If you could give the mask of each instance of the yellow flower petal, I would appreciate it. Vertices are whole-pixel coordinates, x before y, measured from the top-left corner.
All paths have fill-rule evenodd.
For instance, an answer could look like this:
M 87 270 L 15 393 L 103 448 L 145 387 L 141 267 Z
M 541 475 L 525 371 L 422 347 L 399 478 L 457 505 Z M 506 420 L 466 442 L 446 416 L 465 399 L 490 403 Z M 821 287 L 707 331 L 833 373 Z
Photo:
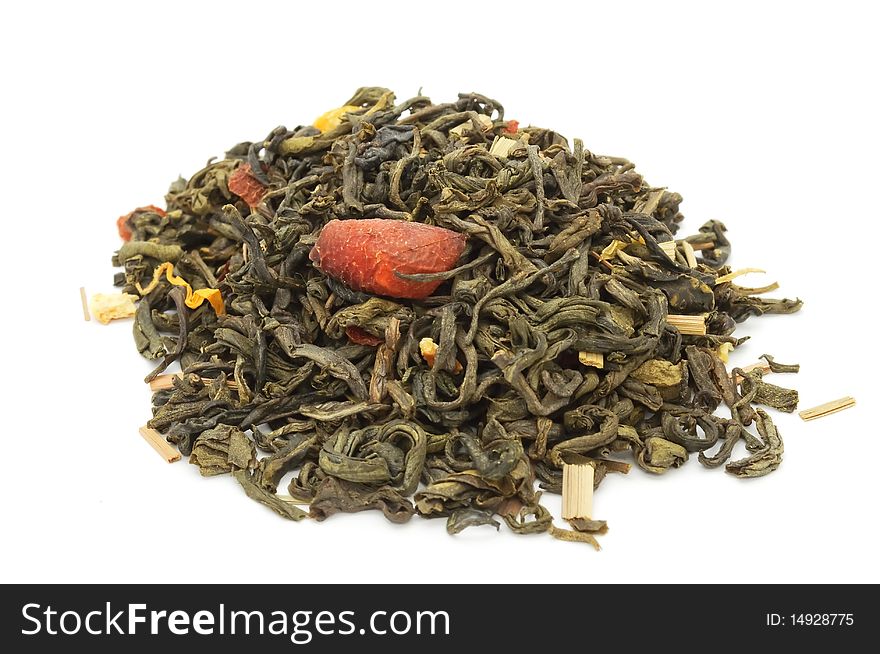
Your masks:
M 155 270 L 152 281 L 145 289 L 138 284 L 137 289 L 143 296 L 152 291 L 157 285 L 164 272 L 168 282 L 174 285 L 184 287 L 186 291 L 185 305 L 193 309 L 198 308 L 204 301 L 208 301 L 217 315 L 225 315 L 225 307 L 221 294 L 218 289 L 208 288 L 195 290 L 182 278 L 173 274 L 174 265 L 169 262 L 161 263 Z

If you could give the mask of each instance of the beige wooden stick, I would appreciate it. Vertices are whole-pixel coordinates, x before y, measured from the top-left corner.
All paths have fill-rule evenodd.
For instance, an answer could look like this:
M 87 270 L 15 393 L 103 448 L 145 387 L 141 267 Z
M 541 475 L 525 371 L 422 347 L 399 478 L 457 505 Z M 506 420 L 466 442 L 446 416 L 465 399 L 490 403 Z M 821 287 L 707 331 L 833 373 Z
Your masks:
M 588 464 L 581 465 L 563 464 L 562 513 L 563 519 L 580 518 L 592 518 L 592 506 L 594 475 L 594 469 L 592 465 Z
M 82 307 L 83 315 L 85 321 L 90 321 L 91 319 L 90 313 L 88 305 L 88 301 L 85 287 L 80 287 L 80 292 Z
M 166 440 L 158 431 L 145 425 L 139 428 L 139 433 L 169 464 L 180 460 L 181 454 L 170 444 Z
M 173 380 L 175 377 L 179 378 L 180 374 L 163 374 L 159 375 L 149 382 L 150 390 L 154 392 L 169 389 L 173 387 Z
M 706 316 L 701 314 L 695 316 L 689 315 L 669 314 L 667 317 L 667 323 L 677 328 L 681 334 L 688 335 L 704 335 L 707 333 L 705 324 Z
M 717 277 L 714 284 L 717 285 L 731 281 L 741 276 L 752 273 L 766 273 L 765 270 L 757 268 L 743 268 L 721 276 Z
M 501 136 L 496 136 L 490 148 L 490 154 L 497 157 L 506 158 L 512 149 L 519 144 L 519 141 Z
M 676 245 L 676 241 L 666 241 L 658 243 L 660 247 L 671 260 L 675 261 Z
M 681 244 L 684 255 L 689 267 L 692 268 L 697 268 L 697 263 L 694 248 L 688 241 L 682 241 Z
M 855 406 L 855 398 L 848 396 L 802 411 L 798 414 L 803 420 L 807 421 L 826 416 L 843 410 Z

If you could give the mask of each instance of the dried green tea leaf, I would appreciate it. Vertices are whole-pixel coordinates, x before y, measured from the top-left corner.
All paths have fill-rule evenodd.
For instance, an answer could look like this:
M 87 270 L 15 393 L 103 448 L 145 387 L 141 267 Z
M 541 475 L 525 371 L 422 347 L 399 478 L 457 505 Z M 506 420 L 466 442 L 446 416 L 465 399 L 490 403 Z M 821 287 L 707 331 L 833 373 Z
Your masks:
M 603 534 L 607 533 L 608 529 L 607 522 L 603 520 L 595 520 L 587 518 L 572 518 L 567 520 L 574 530 L 581 532 Z
M 783 442 L 775 426 L 767 413 L 757 408 L 756 426 L 762 439 L 762 447 L 746 458 L 727 464 L 726 471 L 738 477 L 757 477 L 766 475 L 775 470 L 780 465 L 784 449 Z
M 749 397 L 751 402 L 773 407 L 785 412 L 793 412 L 797 407 L 799 396 L 797 391 L 762 381 L 761 371 L 757 370 L 741 377 L 740 384 L 743 390 L 743 395 Z
M 688 458 L 687 450 L 682 446 L 659 437 L 650 437 L 645 440 L 645 447 L 638 453 L 637 462 L 644 470 L 657 474 L 661 474 L 672 468 L 680 467 Z
M 492 512 L 469 508 L 455 510 L 448 518 L 446 525 L 446 529 L 448 533 L 453 535 L 462 532 L 464 529 L 475 526 L 490 525 L 495 527 L 497 532 L 500 528 L 500 523 L 494 519 Z
M 308 454 L 317 441 L 317 435 L 313 433 L 299 433 L 291 436 L 284 445 L 280 446 L 275 452 L 259 461 L 256 476 L 263 488 L 270 492 L 276 492 L 278 484 L 284 474 L 296 468 Z
M 542 533 L 548 531 L 552 526 L 552 516 L 546 508 L 539 504 L 531 506 L 524 506 L 515 514 L 505 514 L 503 517 L 509 528 L 517 534 L 527 534 Z
M 739 441 L 744 429 L 741 425 L 733 422 L 727 425 L 721 446 L 714 455 L 707 455 L 705 451 L 700 451 L 698 457 L 701 464 L 708 468 L 713 468 L 721 466 L 728 461 L 735 446 Z
M 152 317 L 150 301 L 149 297 L 143 297 L 138 304 L 135 313 L 133 328 L 133 334 L 137 349 L 146 359 L 153 360 L 163 357 L 167 352 L 165 343 L 154 322 Z
M 320 484 L 310 506 L 310 514 L 320 522 L 333 514 L 341 512 L 352 513 L 373 509 L 380 510 L 390 522 L 401 523 L 408 521 L 415 511 L 412 504 L 401 494 L 388 486 L 382 486 L 376 489 L 327 476 Z
M 314 146 L 317 140 L 315 136 L 302 136 L 298 137 L 291 137 L 282 142 L 279 149 L 281 153 L 286 155 L 291 154 L 297 154 L 305 151 Z
M 784 364 L 776 362 L 772 356 L 768 354 L 764 354 L 759 357 L 766 360 L 772 372 L 777 373 L 798 373 L 800 369 L 800 364 Z
M 285 518 L 296 521 L 306 518 L 310 515 L 292 503 L 279 498 L 276 494 L 268 492 L 255 482 L 253 475 L 245 470 L 237 469 L 231 472 L 249 497 L 269 508 Z
M 630 375 L 631 379 L 656 386 L 676 386 L 681 382 L 682 376 L 681 366 L 662 359 L 650 359 L 634 370 Z
M 799 395 L 797 390 L 785 388 L 774 384 L 758 381 L 756 391 L 753 402 L 772 407 L 785 412 L 790 413 L 796 410 L 799 400 Z
M 505 437 L 496 439 L 482 445 L 476 438 L 466 435 L 461 435 L 461 440 L 470 456 L 474 466 L 485 479 L 497 480 L 502 478 L 511 472 L 520 460 L 523 454 L 522 441 L 506 438 L 506 431 Z M 501 429 L 500 424 L 495 421 L 496 425 Z
M 155 242 L 139 241 L 128 241 L 119 248 L 114 257 L 121 265 L 130 259 L 140 256 L 144 256 L 162 262 L 177 262 L 183 254 L 183 248 L 179 245 L 163 245 Z
M 602 550 L 600 544 L 591 533 L 561 529 L 551 525 L 549 529 L 550 534 L 556 539 L 571 542 L 579 542 L 592 545 L 596 551 Z
M 200 473 L 204 476 L 211 476 L 231 472 L 236 469 L 249 469 L 254 466 L 256 459 L 256 450 L 253 441 L 238 428 L 230 425 L 221 424 L 214 428 L 207 430 L 197 437 L 192 447 L 192 452 L 189 459 L 190 463 L 198 465 Z

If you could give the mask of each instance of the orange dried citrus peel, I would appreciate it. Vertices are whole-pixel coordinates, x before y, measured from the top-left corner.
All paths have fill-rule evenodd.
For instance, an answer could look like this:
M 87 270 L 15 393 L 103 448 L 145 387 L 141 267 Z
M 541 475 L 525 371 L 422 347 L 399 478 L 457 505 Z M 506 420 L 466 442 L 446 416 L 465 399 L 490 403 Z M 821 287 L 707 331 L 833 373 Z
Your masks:
M 361 110 L 362 107 L 354 105 L 344 105 L 344 106 L 333 109 L 326 112 L 316 119 L 312 125 L 323 133 L 332 130 L 340 125 L 345 114 Z
M 429 337 L 420 339 L 419 344 L 420 353 L 428 365 L 433 368 L 435 361 L 438 345 Z M 459 374 L 463 369 L 462 365 L 457 359 L 454 366 L 453 374 Z
M 155 269 L 151 283 L 144 289 L 138 284 L 137 289 L 143 297 L 157 286 L 162 275 L 164 273 L 168 282 L 174 285 L 184 287 L 186 291 L 185 305 L 193 309 L 200 307 L 204 301 L 208 301 L 217 315 L 225 315 L 225 306 L 219 289 L 208 288 L 195 290 L 183 279 L 173 273 L 174 265 L 170 261 L 161 264 Z

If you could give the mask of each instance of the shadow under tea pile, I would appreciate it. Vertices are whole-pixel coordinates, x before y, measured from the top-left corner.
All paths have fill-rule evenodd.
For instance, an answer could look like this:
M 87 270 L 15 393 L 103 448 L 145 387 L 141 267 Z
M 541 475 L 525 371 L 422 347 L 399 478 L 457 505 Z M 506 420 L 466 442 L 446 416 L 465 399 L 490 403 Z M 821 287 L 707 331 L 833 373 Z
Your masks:
M 145 206 L 119 219 L 118 286 L 139 298 L 133 331 L 140 354 L 160 361 L 149 382 L 178 360 L 184 373 L 154 395 L 152 426 L 206 475 L 231 473 L 250 496 L 291 520 L 376 508 L 395 523 L 419 516 L 444 518 L 451 534 L 471 525 L 506 523 L 515 533 L 549 532 L 562 539 L 592 542 L 605 523 L 581 517 L 570 521 L 573 530 L 556 528 L 540 501 L 541 491 L 561 493 L 564 464 L 593 465 L 595 485 L 609 472 L 629 470 L 620 453 L 651 474 L 680 466 L 696 451 L 702 464 L 745 477 L 764 475 L 779 466 L 784 446 L 770 418 L 753 403 L 794 410 L 797 393 L 761 381 L 761 372 L 725 369 L 736 323 L 752 315 L 795 312 L 801 301 L 758 299 L 765 290 L 739 287 L 725 262 L 731 249 L 721 222 L 707 222 L 695 235 L 676 241 L 681 195 L 650 186 L 626 159 L 596 155 L 549 130 L 506 121 L 500 103 L 475 93 L 443 105 L 420 96 L 398 104 L 387 89 L 363 88 L 343 106 L 294 131 L 276 127 L 263 141 L 237 144 L 222 159 L 170 187 L 166 210 Z M 747 458 L 729 462 L 734 446 L 743 441 Z M 428 224 L 436 237 L 408 236 Z M 290 471 L 293 479 L 281 495 L 277 487 Z M 767 359 L 774 372 L 794 369 Z M 731 418 L 713 415 L 723 402 Z

